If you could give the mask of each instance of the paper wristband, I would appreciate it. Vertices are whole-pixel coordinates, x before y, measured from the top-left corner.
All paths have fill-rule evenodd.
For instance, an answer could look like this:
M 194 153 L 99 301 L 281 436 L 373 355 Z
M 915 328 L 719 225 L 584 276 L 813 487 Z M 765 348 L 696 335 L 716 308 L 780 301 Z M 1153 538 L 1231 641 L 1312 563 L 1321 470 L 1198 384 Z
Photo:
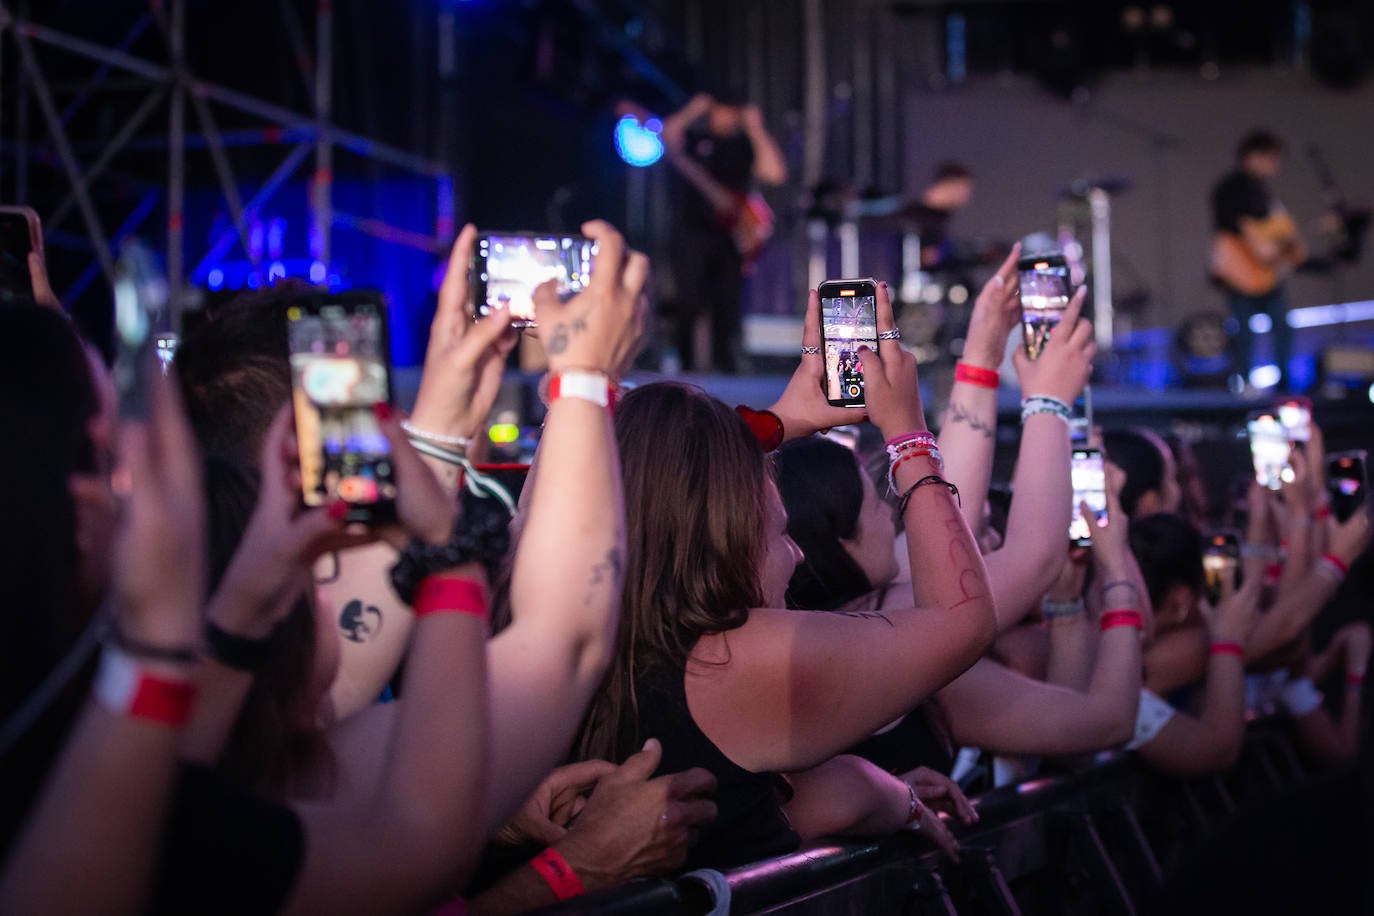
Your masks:
M 1143 618 L 1139 612 L 1132 610 L 1117 610 L 1103 613 L 1100 624 L 1100 630 L 1103 632 L 1119 626 L 1130 626 L 1143 630 Z
M 549 399 L 550 405 L 564 396 L 589 401 L 603 408 L 611 408 L 613 404 L 612 387 L 607 377 L 591 372 L 567 370 L 552 377 L 549 388 Z
M 529 863 L 551 889 L 558 901 L 563 901 L 585 894 L 585 888 L 571 867 L 561 855 L 552 848 L 547 848 L 533 859 Z
M 1243 659 L 1244 655 L 1243 647 L 1240 644 L 1232 642 L 1213 642 L 1210 647 L 1210 653 L 1212 656 L 1223 655 L 1231 655 Z
M 189 719 L 196 690 L 194 682 L 154 676 L 145 672 L 135 659 L 119 649 L 107 646 L 103 652 L 100 667 L 93 685 L 93 698 L 104 708 L 113 714 L 161 724 L 175 728 L 184 725 Z
M 955 368 L 955 381 L 967 383 L 979 387 L 997 389 L 1000 384 L 1000 377 L 997 371 L 974 366 L 958 361 Z
M 1325 553 L 1321 559 L 1331 564 L 1340 572 L 1343 577 L 1348 575 L 1349 571 L 1349 565 L 1332 553 Z
M 469 579 L 441 576 L 429 576 L 420 583 L 412 606 L 417 619 L 434 613 L 460 613 L 485 618 L 488 613 L 486 589 L 479 583 Z

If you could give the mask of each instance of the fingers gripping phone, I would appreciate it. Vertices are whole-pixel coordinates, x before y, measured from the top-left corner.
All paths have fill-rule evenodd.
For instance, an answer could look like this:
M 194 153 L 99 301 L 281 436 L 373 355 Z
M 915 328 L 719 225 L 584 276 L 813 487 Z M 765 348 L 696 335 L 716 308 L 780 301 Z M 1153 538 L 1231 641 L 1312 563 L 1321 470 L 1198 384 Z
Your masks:
M 19 206 L 2 206 L 0 210 L 0 306 L 35 304 L 32 275 L 29 267 L 28 256 L 32 251 L 42 251 L 42 230 L 38 215 L 32 208 Z
M 1207 601 L 1214 606 L 1220 602 L 1223 596 L 1240 586 L 1240 537 L 1235 531 L 1219 531 L 1208 536 L 1203 555 L 1204 587 Z
M 1352 450 L 1333 454 L 1328 458 L 1327 475 L 1327 485 L 1331 500 L 1332 511 L 1338 521 L 1345 522 L 1366 503 L 1368 492 L 1367 465 L 1367 454 L 1365 450 Z
M 1247 423 L 1247 429 L 1257 483 L 1277 492 L 1285 481 L 1293 479 L 1293 474 L 1289 464 L 1292 446 L 1287 433 L 1279 419 L 1272 413 L 1266 412 L 1253 416 Z
M 483 317 L 502 304 L 509 309 L 515 327 L 536 327 L 533 299 L 534 288 L 550 280 L 556 281 L 560 298 L 566 299 L 582 291 L 585 287 L 598 246 L 592 240 L 579 236 L 562 236 L 514 232 L 491 232 L 478 237 L 471 269 L 472 310 L 474 317 Z
M 1028 357 L 1035 360 L 1040 355 L 1054 328 L 1062 319 L 1071 296 L 1069 267 L 1063 255 L 1055 253 L 1021 258 L 1018 263 L 1022 316 L 1023 341 Z
M 818 287 L 821 311 L 824 365 L 824 384 L 827 401 L 833 406 L 862 408 L 866 405 L 863 369 L 859 357 L 861 346 L 877 351 L 876 282 L 870 278 L 863 279 L 826 281 Z
M 384 301 L 378 292 L 363 291 L 321 296 L 290 307 L 287 314 L 293 401 L 304 505 L 315 508 L 337 498 L 347 503 L 347 521 L 374 524 L 394 521 L 396 488 L 390 445 L 378 423 L 373 405 L 390 401 L 391 380 Z
M 1095 448 L 1075 448 L 1072 453 L 1071 464 L 1071 476 L 1073 492 L 1072 515 L 1069 531 L 1070 540 L 1077 546 L 1091 546 L 1092 542 L 1088 523 L 1083 517 L 1080 507 L 1085 502 L 1093 514 L 1098 527 L 1104 526 L 1108 517 L 1104 458 L 1101 451 Z
M 1299 443 L 1307 443 L 1311 437 L 1312 409 L 1310 399 L 1295 396 L 1284 399 L 1275 405 L 1278 418 L 1290 442 Z

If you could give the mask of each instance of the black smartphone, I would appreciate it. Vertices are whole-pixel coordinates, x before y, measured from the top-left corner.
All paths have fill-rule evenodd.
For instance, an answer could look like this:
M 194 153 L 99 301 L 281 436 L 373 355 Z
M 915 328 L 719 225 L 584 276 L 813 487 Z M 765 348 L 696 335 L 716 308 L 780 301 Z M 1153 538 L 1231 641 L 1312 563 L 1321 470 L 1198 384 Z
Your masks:
M 1252 416 L 1246 424 L 1256 479 L 1260 485 L 1275 491 L 1280 489 L 1285 479 L 1291 479 L 1292 472 L 1289 466 L 1292 444 L 1283 425 L 1273 412 L 1261 412 Z
M 861 408 L 865 406 L 863 369 L 859 357 L 859 349 L 864 346 L 876 351 L 878 347 L 876 308 L 876 282 L 871 278 L 826 281 L 817 288 L 821 308 L 824 364 L 824 384 L 827 401 L 833 406 Z
M 1232 591 L 1240 586 L 1240 540 L 1237 531 L 1215 531 L 1207 536 L 1203 558 L 1204 580 L 1204 589 L 1208 602 L 1215 606 L 1227 591 L 1228 581 Z
M 1031 360 L 1039 357 L 1055 326 L 1062 320 L 1071 296 L 1069 267 L 1063 254 L 1055 253 L 1021 258 L 1018 262 L 1024 347 Z
M 39 217 L 32 208 L 20 206 L 0 206 L 0 306 L 35 305 L 31 273 L 27 257 L 31 252 L 42 249 L 42 232 Z
M 1290 442 L 1307 444 L 1311 437 L 1312 407 L 1310 399 L 1299 396 L 1291 396 L 1277 402 L 1275 409 L 1280 422 Z
M 1081 504 L 1086 503 L 1095 516 L 1096 523 L 1100 526 L 1108 519 L 1104 458 L 1101 451 L 1095 448 L 1074 448 L 1071 459 L 1071 479 L 1073 492 L 1072 515 L 1069 531 L 1070 540 L 1077 546 L 1091 546 L 1092 542 L 1088 525 L 1080 510 Z
M 1345 522 L 1366 503 L 1368 492 L 1367 467 L 1367 452 L 1363 450 L 1351 450 L 1335 453 L 1328 457 L 1327 468 L 1327 483 L 1333 513 L 1338 521 Z
M 337 497 L 348 505 L 347 521 L 373 524 L 394 521 L 396 488 L 390 444 L 382 432 L 375 411 L 375 404 L 391 402 L 391 377 L 385 300 L 378 291 L 360 291 L 318 296 L 287 308 L 292 391 L 304 504 L 315 508 Z
M 552 279 L 557 282 L 560 298 L 566 299 L 582 291 L 588 280 L 597 246 L 595 242 L 580 236 L 564 236 L 516 232 L 491 232 L 479 236 L 474 252 L 470 281 L 472 312 L 475 318 L 486 316 L 493 309 L 503 305 L 509 307 L 513 326 L 536 327 L 532 294 L 537 286 Z

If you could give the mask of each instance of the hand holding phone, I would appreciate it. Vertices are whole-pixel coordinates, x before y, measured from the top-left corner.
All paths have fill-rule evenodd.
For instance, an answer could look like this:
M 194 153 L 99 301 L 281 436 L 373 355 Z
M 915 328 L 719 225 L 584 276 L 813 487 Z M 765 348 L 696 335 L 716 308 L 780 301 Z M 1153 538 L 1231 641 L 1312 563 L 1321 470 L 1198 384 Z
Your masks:
M 1087 547 L 1092 545 L 1092 532 L 1081 510 L 1085 503 L 1092 514 L 1094 528 L 1105 527 L 1108 523 L 1108 503 L 1106 485 L 1106 471 L 1102 452 L 1095 448 L 1075 448 L 1072 453 L 1071 464 L 1071 475 L 1073 491 L 1072 516 L 1069 531 L 1070 539 L 1075 546 Z
M 824 383 L 828 404 L 839 407 L 862 408 L 866 406 L 864 372 L 858 351 L 863 347 L 876 351 L 878 347 L 877 310 L 877 284 L 871 277 L 865 279 L 825 281 L 818 288 L 822 321 L 822 353 L 824 360 Z
M 1023 257 L 1017 262 L 1022 316 L 1023 343 L 1027 356 L 1033 360 L 1040 356 L 1054 329 L 1063 319 L 1070 301 L 1070 284 L 1068 263 L 1062 254 L 1053 253 L 1036 256 Z
M 1312 438 L 1312 406 L 1309 398 L 1298 396 L 1290 396 L 1277 402 L 1275 411 L 1289 441 L 1295 443 L 1308 443 Z
M 486 317 L 493 309 L 504 308 L 510 312 L 512 326 L 533 327 L 537 325 L 534 304 L 534 289 L 545 282 L 555 281 L 560 299 L 565 300 L 583 291 L 588 283 L 597 249 L 596 241 L 582 236 L 563 236 L 522 232 L 488 232 L 478 238 L 471 269 L 472 311 L 475 318 Z
M 1215 606 L 1239 588 L 1241 582 L 1240 571 L 1240 540 L 1237 532 L 1228 530 L 1215 532 L 1207 536 L 1203 558 L 1205 596 L 1209 604 Z
M 1282 424 L 1273 412 L 1262 412 L 1253 416 L 1246 424 L 1256 479 L 1261 486 L 1274 491 L 1280 490 L 1284 482 L 1291 482 L 1294 478 L 1290 463 L 1292 445 Z
M 1072 406 L 1082 393 L 1091 376 L 1096 349 L 1091 323 L 1080 317 L 1087 289 L 1081 287 L 1072 297 L 1058 325 L 1058 330 L 1033 360 L 1022 347 L 1012 355 L 1023 397 L 1050 396 Z
M 1368 500 L 1367 451 L 1361 449 L 1335 453 L 1328 458 L 1326 479 L 1333 513 L 1339 522 L 1346 522 Z

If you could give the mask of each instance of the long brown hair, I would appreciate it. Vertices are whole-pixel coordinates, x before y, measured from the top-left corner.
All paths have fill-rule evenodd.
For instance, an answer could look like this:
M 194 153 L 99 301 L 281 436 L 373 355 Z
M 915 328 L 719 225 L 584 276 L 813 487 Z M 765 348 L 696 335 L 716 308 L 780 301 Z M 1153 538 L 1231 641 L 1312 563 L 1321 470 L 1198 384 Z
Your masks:
M 662 381 L 631 391 L 618 406 L 615 424 L 624 484 L 627 553 L 619 638 L 615 658 L 583 724 L 577 746 L 580 757 L 620 760 L 639 746 L 635 679 L 656 668 L 682 677 L 691 650 L 701 636 L 743 626 L 749 609 L 762 603 L 760 573 L 764 552 L 764 489 L 770 473 L 762 448 L 736 412 L 697 387 Z

